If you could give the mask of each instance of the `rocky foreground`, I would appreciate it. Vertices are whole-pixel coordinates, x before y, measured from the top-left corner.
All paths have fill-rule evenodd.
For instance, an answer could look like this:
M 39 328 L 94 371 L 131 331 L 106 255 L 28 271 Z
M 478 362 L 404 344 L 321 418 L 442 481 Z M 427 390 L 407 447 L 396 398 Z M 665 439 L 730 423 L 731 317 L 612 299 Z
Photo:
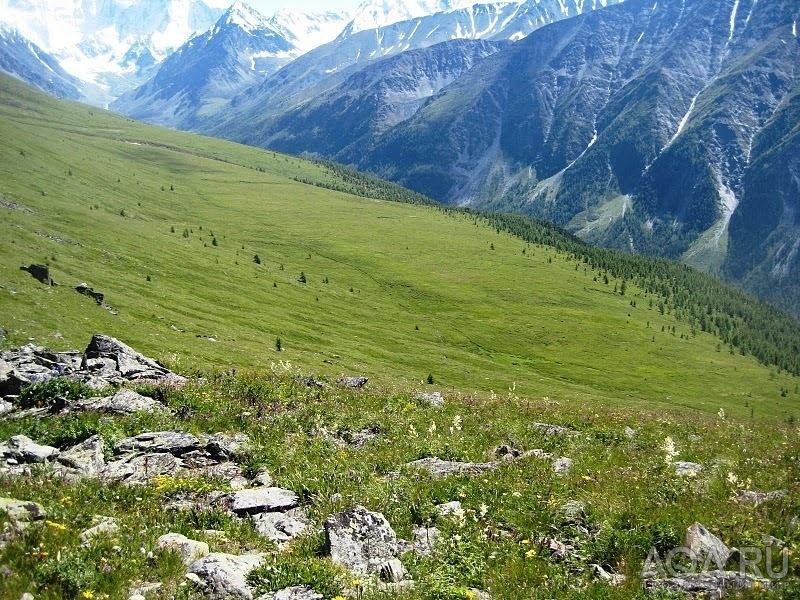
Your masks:
M 462 504 L 464 486 L 486 483 L 489 477 L 523 478 L 533 470 L 557 489 L 604 477 L 601 473 L 581 474 L 574 459 L 559 453 L 558 449 L 579 448 L 586 434 L 570 426 L 530 421 L 525 428 L 546 447 L 523 450 L 506 443 L 492 449 L 485 461 L 473 462 L 427 456 L 395 465 L 380 477 L 387 490 L 408 481 L 409 491 L 437 486 L 439 497 L 448 490 L 454 496 L 432 505 L 429 516 L 404 526 L 408 539 L 399 536 L 386 514 L 370 509 L 336 491 L 321 502 L 297 479 L 298 487 L 277 485 L 271 469 L 252 465 L 260 443 L 245 431 L 194 433 L 180 429 L 140 431 L 129 436 L 94 434 L 67 445 L 49 445 L 19 432 L 46 418 L 55 423 L 97 416 L 100 427 L 121 419 L 141 419 L 143 423 L 177 423 L 182 419 L 162 392 L 188 385 L 187 380 L 111 337 L 96 335 L 83 353 L 56 353 L 32 346 L 0 353 L 0 385 L 4 431 L 17 432 L 0 443 L 0 481 L 11 487 L 25 481 L 62 482 L 66 489 L 96 481 L 107 488 L 165 492 L 163 510 L 172 514 L 219 515 L 232 527 L 246 527 L 259 542 L 244 545 L 239 552 L 212 551 L 228 534 L 212 528 L 196 529 L 193 537 L 174 530 L 159 535 L 146 559 L 166 553 L 179 557 L 184 575 L 181 584 L 156 580 L 129 582 L 121 596 L 131 599 L 173 597 L 177 588 L 184 597 L 254 600 L 314 600 L 326 597 L 311 579 L 276 589 L 269 574 L 279 555 L 291 556 L 297 547 L 316 539 L 325 540 L 317 549 L 340 575 L 340 595 L 356 598 L 382 594 L 427 598 L 412 571 L 432 560 L 444 561 L 459 548 L 468 527 L 476 527 L 483 544 L 522 544 L 524 560 L 538 559 L 574 574 L 577 593 L 588 584 L 691 596 L 720 598 L 735 590 L 769 590 L 777 581 L 739 568 L 739 554 L 700 522 L 689 523 L 680 542 L 704 570 L 681 573 L 667 572 L 658 555 L 649 557 L 635 583 L 622 563 L 594 563 L 587 551 L 609 525 L 592 522 L 590 505 L 574 498 L 548 509 L 558 517 L 545 535 L 526 538 L 504 522 L 489 522 L 487 503 L 471 509 Z M 0 571 L 14 572 L 4 551 L 24 545 L 36 528 L 61 528 L 44 499 L 34 493 L 22 498 L 1 498 Z M 307 433 L 312 442 L 330 448 L 321 456 L 350 456 L 381 444 L 387 434 L 381 426 L 345 429 L 324 426 L 318 417 Z M 673 438 L 667 438 L 658 476 L 669 480 L 675 494 L 703 495 L 719 466 L 677 459 Z M 76 534 L 81 546 L 91 548 L 122 536 L 127 525 L 114 515 L 93 515 L 90 525 Z M 40 384 L 64 378 L 81 383 L 96 396 L 49 398 L 42 406 L 20 406 Z M 367 379 L 342 377 L 335 386 L 313 377 L 295 377 L 292 384 L 312 403 L 325 389 L 352 390 L 340 393 L 359 394 Z M 763 505 L 789 506 L 791 491 L 760 492 L 749 488 L 734 490 L 730 503 L 752 510 Z M 413 404 L 434 417 L 427 438 L 439 440 L 434 415 L 449 408 L 441 393 L 418 393 L 410 397 Z M 478 572 L 452 583 L 468 598 L 492 598 L 492 584 L 479 587 L 471 582 L 485 581 Z M 640 432 L 625 426 L 613 439 L 634 449 L 644 444 Z M 258 414 L 242 413 L 238 418 L 263 422 L 275 419 L 259 405 Z M 462 439 L 463 418 L 456 414 L 449 429 L 451 439 Z M 769 535 L 769 544 L 788 553 L 787 543 Z M 143 395 L 130 387 L 145 391 L 163 390 L 160 394 Z M 420 436 L 412 424 L 405 437 Z M 340 509 L 321 513 L 319 504 Z M 91 590 L 84 590 L 84 598 L 96 597 Z

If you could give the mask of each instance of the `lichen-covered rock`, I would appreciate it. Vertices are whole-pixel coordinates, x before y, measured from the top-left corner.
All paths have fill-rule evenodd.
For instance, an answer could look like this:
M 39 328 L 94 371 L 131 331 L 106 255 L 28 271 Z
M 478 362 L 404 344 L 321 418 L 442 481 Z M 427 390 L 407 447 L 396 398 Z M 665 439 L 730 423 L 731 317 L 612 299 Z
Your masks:
M 0 511 L 6 513 L 12 524 L 29 523 L 36 521 L 44 520 L 48 516 L 45 510 L 39 503 L 28 501 L 22 501 L 10 498 L 0 498 Z
M 201 445 L 200 440 L 192 434 L 178 431 L 166 431 L 162 432 L 149 432 L 121 440 L 114 447 L 116 454 L 122 454 L 134 452 L 159 453 L 167 453 L 177 456 L 191 452 L 199 449 Z
M 230 504 L 230 510 L 240 516 L 253 515 L 272 512 L 285 512 L 298 506 L 299 497 L 292 491 L 276 487 L 267 487 L 242 490 L 231 494 L 229 498 Z
M 191 579 L 196 582 L 202 590 L 205 596 L 211 600 L 253 600 L 253 591 L 247 581 L 247 575 L 253 570 L 263 565 L 264 559 L 262 554 L 244 555 L 234 555 L 218 553 L 213 553 L 189 565 L 188 574 L 195 576 Z
M 254 516 L 253 520 L 256 531 L 261 536 L 277 544 L 282 545 L 291 541 L 308 530 L 310 526 L 310 522 L 302 511 L 298 509 L 294 509 L 284 513 L 265 513 Z
M 89 398 L 81 400 L 74 404 L 74 408 L 122 415 L 140 412 L 154 413 L 159 412 L 168 412 L 169 409 L 157 401 L 151 398 L 143 396 L 129 389 L 121 389 L 112 396 L 100 398 Z
M 722 598 L 730 591 L 743 590 L 756 588 L 763 589 L 768 589 L 772 586 L 769 580 L 761 579 L 745 574 L 720 570 L 715 571 L 685 574 L 667 579 L 649 579 L 644 582 L 645 589 L 651 592 L 664 590 L 682 593 L 697 597 L 701 594 L 705 594 L 710 598 Z
M 182 467 L 180 460 L 170 454 L 162 453 L 156 453 L 138 456 L 128 456 L 120 460 L 107 464 L 100 476 L 105 479 L 120 481 L 128 485 L 143 485 L 160 475 L 167 475 L 174 476 Z
M 158 538 L 156 545 L 156 549 L 160 551 L 168 551 L 177 553 L 182 559 L 185 565 L 189 566 L 209 554 L 209 546 L 207 543 L 190 539 L 181 534 L 175 533 L 168 533 Z
M 13 459 L 21 463 L 43 463 L 54 460 L 59 454 L 58 448 L 38 444 L 26 436 L 22 435 L 11 436 L 7 443 L 0 444 L 0 456 Z
M 104 448 L 103 440 L 99 436 L 95 435 L 61 453 L 58 457 L 58 462 L 65 466 L 75 470 L 81 475 L 89 477 L 96 477 L 105 469 Z
M 342 566 L 357 574 L 377 574 L 383 564 L 397 556 L 398 552 L 398 540 L 395 532 L 382 514 L 371 512 L 362 506 L 356 507 L 331 515 L 326 519 L 324 526 L 326 537 L 326 548 L 333 562 Z

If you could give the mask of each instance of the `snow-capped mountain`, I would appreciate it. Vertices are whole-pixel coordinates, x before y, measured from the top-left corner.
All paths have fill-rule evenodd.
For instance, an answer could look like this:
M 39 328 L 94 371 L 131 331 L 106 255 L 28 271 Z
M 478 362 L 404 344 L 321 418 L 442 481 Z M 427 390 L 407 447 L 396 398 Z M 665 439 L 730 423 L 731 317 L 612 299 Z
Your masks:
M 468 8 L 478 3 L 473 0 L 367 0 L 357 8 L 353 17 L 341 34 L 347 36 L 363 31 L 379 29 L 397 23 L 441 13 L 446 13 Z M 513 2 L 506 1 L 495 3 L 496 5 L 521 4 L 519 1 Z
M 0 23 L 0 70 L 57 97 L 76 100 L 82 97 L 81 82 L 64 71 L 55 59 L 22 35 L 17 30 Z
M 282 9 L 273 15 L 269 20 L 271 26 L 304 53 L 329 42 L 335 39 L 341 32 L 350 19 L 348 11 L 341 12 L 333 11 L 304 13 L 287 9 Z
M 236 1 L 210 30 L 189 40 L 162 63 L 156 75 L 144 85 L 122 96 L 112 104 L 111 108 L 137 118 L 166 125 L 188 128 L 195 116 L 222 104 L 246 88 L 256 84 L 300 54 L 300 50 L 273 28 L 268 20 L 246 4 Z
M 140 84 L 152 75 L 152 67 L 184 43 L 191 35 L 208 29 L 226 9 L 216 0 L 4 0 L 2 10 L 3 19 L 31 41 L 55 57 L 67 72 L 85 81 L 95 83 L 104 88 L 107 101 Z

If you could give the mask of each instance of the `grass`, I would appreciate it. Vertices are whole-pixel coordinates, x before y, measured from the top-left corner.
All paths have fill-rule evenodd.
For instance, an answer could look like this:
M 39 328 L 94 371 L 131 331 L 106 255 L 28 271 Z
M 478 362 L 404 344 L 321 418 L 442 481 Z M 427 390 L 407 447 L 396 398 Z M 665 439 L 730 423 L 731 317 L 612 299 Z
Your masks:
M 549 248 L 529 245 L 463 215 L 446 215 L 433 208 L 365 199 L 296 182 L 295 178 L 333 182 L 335 176 L 317 164 L 207 138 L 150 127 L 90 107 L 48 99 L 4 78 L 1 89 L 0 193 L 6 201 L 27 206 L 33 214 L 1 207 L 0 236 L 0 326 L 8 332 L 7 344 L 36 343 L 58 348 L 82 348 L 94 331 L 110 334 L 182 371 L 265 367 L 282 360 L 325 375 L 364 374 L 385 385 L 430 387 L 423 381 L 432 373 L 438 387 L 478 395 L 515 389 L 524 396 L 584 400 L 606 405 L 671 406 L 712 414 L 721 409 L 741 417 L 788 419 L 799 407 L 795 380 L 721 348 L 711 335 L 692 333 L 672 316 L 649 307 L 650 298 L 630 284 L 625 297 L 613 291 L 617 284 Z M 44 287 L 19 269 L 20 265 L 47 262 L 59 287 Z M 90 283 L 120 313 L 116 316 L 71 289 L 80 282 Z

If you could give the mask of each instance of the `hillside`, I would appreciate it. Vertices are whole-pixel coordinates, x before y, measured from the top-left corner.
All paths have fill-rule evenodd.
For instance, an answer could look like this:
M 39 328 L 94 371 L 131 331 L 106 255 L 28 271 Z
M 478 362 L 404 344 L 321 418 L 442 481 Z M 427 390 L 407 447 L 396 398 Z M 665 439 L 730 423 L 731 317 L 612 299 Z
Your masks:
M 684 292 L 659 286 L 671 302 L 637 287 L 636 272 L 596 256 L 584 263 L 559 235 L 552 238 L 563 250 L 525 242 L 472 215 L 442 212 L 436 208 L 359 198 L 319 186 L 347 188 L 346 174 L 333 168 L 211 139 L 152 128 L 89 107 L 53 101 L 6 77 L 2 82 L 3 139 L 12 141 L 2 149 L 2 325 L 12 342 L 77 348 L 95 331 L 113 335 L 181 370 L 265 366 L 283 359 L 315 373 L 368 375 L 384 382 L 420 383 L 430 374 L 443 388 L 502 392 L 516 384 L 520 394 L 591 398 L 599 402 L 688 405 L 701 410 L 747 413 L 746 402 L 765 415 L 787 416 L 798 398 L 781 392 L 796 387 L 776 366 L 796 367 L 797 323 L 767 310 L 763 324 L 743 316 L 752 300 L 737 303 L 729 315 L 709 313 L 726 330 L 744 324 L 735 333 L 776 328 L 777 336 L 771 343 L 773 372 L 735 350 L 732 343 L 704 333 L 699 323 L 675 320 Z M 58 287 L 47 288 L 19 269 L 22 265 L 47 262 Z M 117 315 L 73 291 L 82 281 L 102 293 Z M 714 302 L 738 297 L 731 290 Z M 276 338 L 280 338 L 284 352 L 276 352 Z

